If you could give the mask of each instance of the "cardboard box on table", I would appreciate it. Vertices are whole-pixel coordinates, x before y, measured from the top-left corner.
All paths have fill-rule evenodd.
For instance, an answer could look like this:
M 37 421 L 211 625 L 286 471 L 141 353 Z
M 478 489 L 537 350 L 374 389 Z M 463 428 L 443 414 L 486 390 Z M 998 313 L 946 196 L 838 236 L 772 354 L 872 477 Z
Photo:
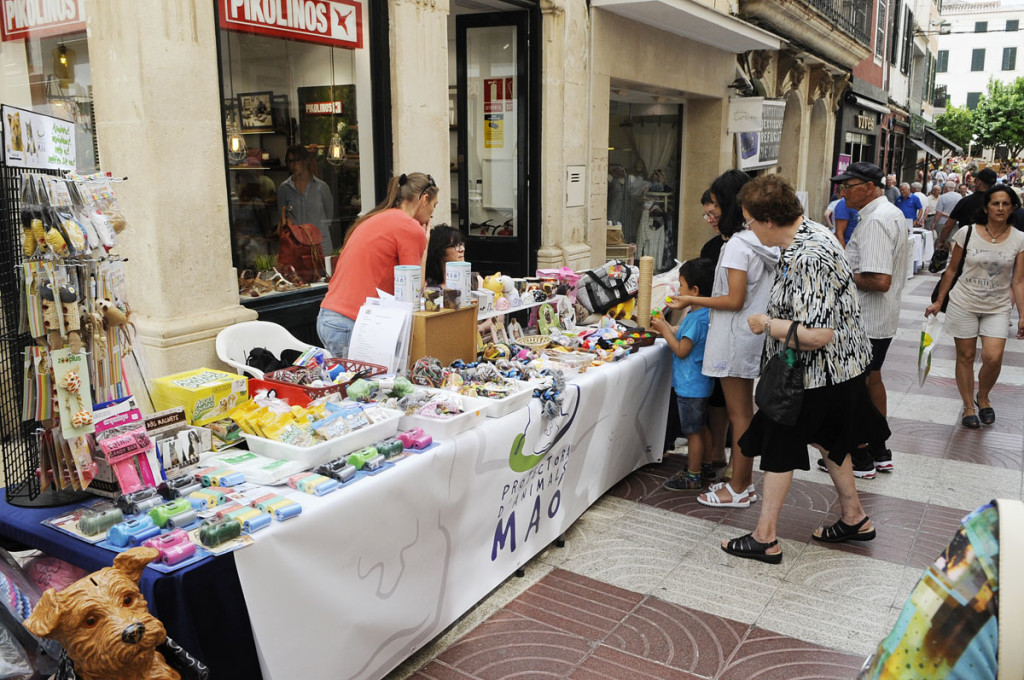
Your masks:
M 459 309 L 445 309 L 433 312 L 413 312 L 409 367 L 420 358 L 428 356 L 438 359 L 445 366 L 457 359 L 470 362 L 475 360 L 477 344 L 477 306 L 473 304 Z

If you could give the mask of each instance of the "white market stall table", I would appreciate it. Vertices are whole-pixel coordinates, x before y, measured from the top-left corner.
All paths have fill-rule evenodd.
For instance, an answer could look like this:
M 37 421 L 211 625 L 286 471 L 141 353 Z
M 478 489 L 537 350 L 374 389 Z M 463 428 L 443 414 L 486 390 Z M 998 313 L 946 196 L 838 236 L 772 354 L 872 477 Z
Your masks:
M 308 503 L 303 515 L 260 533 L 254 544 L 234 554 L 265 679 L 377 679 L 418 650 L 559 536 L 599 497 L 633 470 L 662 458 L 671 371 L 670 351 L 661 341 L 623 361 L 588 370 L 567 385 L 561 416 L 543 418 L 539 400 L 500 419 L 491 419 L 428 452 L 399 461 L 394 468 Z

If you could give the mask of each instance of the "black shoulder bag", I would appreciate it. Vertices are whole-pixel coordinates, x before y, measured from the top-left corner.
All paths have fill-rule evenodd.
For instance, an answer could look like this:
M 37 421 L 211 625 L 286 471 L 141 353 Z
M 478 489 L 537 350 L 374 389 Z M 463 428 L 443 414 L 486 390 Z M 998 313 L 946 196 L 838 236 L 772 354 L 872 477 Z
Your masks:
M 962 250 L 962 255 L 955 275 L 951 283 L 949 291 L 941 307 L 941 312 L 946 313 L 949 300 L 949 295 L 962 273 L 967 255 L 967 247 L 974 229 L 973 224 L 967 232 Z M 943 278 L 941 275 L 931 294 L 931 300 L 933 303 L 938 299 L 939 289 Z
M 803 365 L 799 355 L 799 342 L 797 334 L 798 322 L 793 320 L 780 353 L 774 355 L 766 362 L 756 387 L 754 398 L 757 408 L 778 425 L 794 426 L 801 412 L 804 389 L 803 378 Z M 794 343 L 795 350 L 790 348 L 790 342 Z

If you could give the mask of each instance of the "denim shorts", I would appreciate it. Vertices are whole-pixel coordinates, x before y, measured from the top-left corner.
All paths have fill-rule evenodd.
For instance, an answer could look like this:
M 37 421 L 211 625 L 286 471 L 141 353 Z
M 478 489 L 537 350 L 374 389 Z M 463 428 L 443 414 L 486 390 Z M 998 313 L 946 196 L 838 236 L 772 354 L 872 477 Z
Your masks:
M 680 426 L 680 431 L 686 435 L 699 433 L 705 425 L 705 418 L 707 409 L 708 397 L 699 398 L 678 396 L 676 398 L 679 416 Z
M 334 357 L 341 358 L 347 357 L 351 336 L 355 321 L 341 314 L 321 307 L 317 320 L 317 332 L 323 345 Z

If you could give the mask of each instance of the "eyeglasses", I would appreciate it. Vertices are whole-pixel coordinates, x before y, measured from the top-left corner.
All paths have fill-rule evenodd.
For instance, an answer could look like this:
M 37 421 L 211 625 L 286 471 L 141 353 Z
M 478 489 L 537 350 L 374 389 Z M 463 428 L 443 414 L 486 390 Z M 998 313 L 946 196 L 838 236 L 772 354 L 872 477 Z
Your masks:
M 864 181 L 852 184 L 848 183 L 842 183 L 838 186 L 843 189 L 848 191 L 852 188 L 866 184 L 870 184 L 870 182 Z
M 703 219 L 708 222 L 717 221 L 718 216 L 712 213 L 708 212 L 703 212 Z
M 755 221 L 754 218 L 750 218 L 752 219 L 746 220 L 742 223 L 743 228 L 746 229 L 750 230 L 751 228 L 751 223 Z
M 454 250 L 461 251 L 465 251 L 466 247 L 465 243 L 461 243 L 457 244 L 452 244 L 447 246 L 447 248 L 456 249 Z

